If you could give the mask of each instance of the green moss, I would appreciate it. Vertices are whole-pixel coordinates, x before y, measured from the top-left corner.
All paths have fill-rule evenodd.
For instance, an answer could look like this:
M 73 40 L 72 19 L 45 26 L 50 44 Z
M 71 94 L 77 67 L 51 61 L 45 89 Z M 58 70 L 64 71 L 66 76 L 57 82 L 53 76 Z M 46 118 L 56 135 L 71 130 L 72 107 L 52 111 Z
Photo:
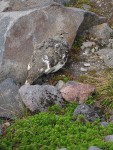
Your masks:
M 48 113 L 43 112 L 31 117 L 31 116 L 21 120 L 16 121 L 10 128 L 8 128 L 6 137 L 1 137 L 0 148 L 0 149 L 5 150 L 13 150 L 11 149 L 18 150 L 48 150 L 57 150 L 57 149 L 65 147 L 69 150 L 87 150 L 89 146 L 95 145 L 104 150 L 112 150 L 113 146 L 113 143 L 107 143 L 103 140 L 104 136 L 109 134 L 113 134 L 113 124 L 111 124 L 105 128 L 101 127 L 99 121 L 97 121 L 93 123 L 92 124 L 88 122 L 84 124 L 85 123 L 80 120 L 82 119 L 78 119 L 75 121 L 73 120 L 73 116 L 72 114 L 77 105 L 75 104 L 70 104 L 66 106 L 66 107 L 62 109 L 57 106 L 53 106 Z

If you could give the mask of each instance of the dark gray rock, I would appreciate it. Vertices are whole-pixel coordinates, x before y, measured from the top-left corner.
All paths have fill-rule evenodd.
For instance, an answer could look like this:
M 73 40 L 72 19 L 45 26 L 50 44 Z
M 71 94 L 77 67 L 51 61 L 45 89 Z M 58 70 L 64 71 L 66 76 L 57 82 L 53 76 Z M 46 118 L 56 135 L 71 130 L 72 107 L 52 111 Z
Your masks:
M 101 149 L 96 146 L 91 146 L 91 148 L 90 146 L 88 150 L 103 150 Z
M 19 89 L 19 90 L 21 97 L 23 101 L 23 102 L 28 109 L 32 112 L 36 112 L 47 111 L 47 109 L 50 105 L 51 106 L 55 104 L 59 104 L 57 105 L 62 106 L 63 104 L 63 100 L 60 94 L 60 93 L 56 87 L 49 85 L 25 85 L 23 86 Z
M 82 104 L 78 106 L 74 111 L 73 115 L 76 117 L 80 114 L 84 116 L 87 121 L 91 121 L 91 122 L 96 120 L 97 118 L 101 118 L 99 116 L 94 109 L 93 106 L 89 106 L 85 104 Z
M 22 116 L 23 115 L 24 107 L 20 96 L 18 92 L 18 88 L 19 89 L 13 81 L 12 79 L 6 79 L 5 81 L 0 84 L 0 117 L 3 118 L 9 118 L 13 119 L 13 118 Z

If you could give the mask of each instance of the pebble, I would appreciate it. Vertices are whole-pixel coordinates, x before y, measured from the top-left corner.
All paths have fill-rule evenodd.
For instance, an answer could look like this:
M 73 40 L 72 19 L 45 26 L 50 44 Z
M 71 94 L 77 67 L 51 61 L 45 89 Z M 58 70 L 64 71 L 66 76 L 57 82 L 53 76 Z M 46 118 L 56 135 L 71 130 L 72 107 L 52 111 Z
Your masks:
M 104 127 L 108 126 L 110 124 L 107 122 L 101 122 L 101 126 Z
M 6 127 L 6 128 L 10 126 L 10 122 L 7 122 L 3 124 L 3 128 Z
M 0 135 L 2 135 L 2 125 L 0 123 Z
M 88 70 L 86 68 L 82 68 L 81 66 L 80 70 L 83 72 L 87 72 Z
M 56 87 L 60 90 L 65 84 L 65 82 L 61 80 L 60 79 L 56 85 Z
M 84 67 L 90 67 L 90 63 L 84 63 Z
M 96 146 L 91 146 L 91 148 L 90 146 L 88 150 L 103 150 L 101 149 Z
M 96 51 L 94 47 L 91 51 L 93 53 Z
M 96 45 L 95 42 L 87 41 L 89 42 L 83 42 L 83 46 L 86 48 L 89 48 Z

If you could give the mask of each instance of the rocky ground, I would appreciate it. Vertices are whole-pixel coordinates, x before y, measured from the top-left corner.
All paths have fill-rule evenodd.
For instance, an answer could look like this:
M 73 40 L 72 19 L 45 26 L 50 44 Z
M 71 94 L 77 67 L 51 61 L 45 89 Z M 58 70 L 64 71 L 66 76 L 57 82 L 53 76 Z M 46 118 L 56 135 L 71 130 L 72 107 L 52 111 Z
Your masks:
M 109 2 L 105 0 L 89 0 L 77 1 L 49 0 L 45 1 L 35 0 L 29 1 L 14 0 L 6 1 L 0 0 L 0 30 L 1 28 L 0 37 L 0 104 L 0 118 L 4 121 L 0 126 L 0 134 L 4 136 L 6 134 L 6 130 L 12 122 L 8 120 L 14 120 L 15 117 L 20 118 L 24 116 L 25 111 L 33 115 L 43 111 L 47 113 L 48 107 L 56 104 L 60 107 L 65 107 L 66 103 L 74 102 L 78 105 L 72 114 L 75 116 L 82 114 L 87 122 L 93 123 L 96 119 L 100 119 L 101 126 L 104 127 L 113 122 L 113 84 L 112 72 L 113 64 L 113 1 L 109 0 Z M 113 134 L 104 136 L 105 142 L 113 141 Z M 95 145 L 92 145 L 88 150 L 102 150 Z

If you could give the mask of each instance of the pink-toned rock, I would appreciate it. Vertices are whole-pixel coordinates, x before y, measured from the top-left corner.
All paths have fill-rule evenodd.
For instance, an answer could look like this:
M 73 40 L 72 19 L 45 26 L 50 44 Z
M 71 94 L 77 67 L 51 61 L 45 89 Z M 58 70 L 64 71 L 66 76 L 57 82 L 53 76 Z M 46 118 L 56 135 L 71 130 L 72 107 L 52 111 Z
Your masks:
M 76 102 L 80 104 L 84 102 L 84 100 L 85 100 L 95 91 L 95 87 L 91 85 L 87 84 L 80 83 L 73 81 L 71 81 L 65 84 L 65 85 L 60 91 L 62 95 L 62 96 L 66 101 L 71 102 Z

